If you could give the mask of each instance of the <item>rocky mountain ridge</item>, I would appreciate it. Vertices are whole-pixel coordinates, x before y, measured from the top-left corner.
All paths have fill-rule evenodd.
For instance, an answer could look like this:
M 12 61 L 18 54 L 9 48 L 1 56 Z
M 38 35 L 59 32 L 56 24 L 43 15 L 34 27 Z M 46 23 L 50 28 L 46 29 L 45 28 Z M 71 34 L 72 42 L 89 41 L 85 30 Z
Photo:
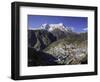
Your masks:
M 44 62 L 47 62 L 48 61 L 50 65 L 52 65 L 55 63 L 50 63 L 52 59 L 50 59 L 54 57 L 54 60 L 51 62 L 54 62 L 59 65 L 64 65 L 68 64 L 66 65 L 77 64 L 87 64 L 88 51 L 87 50 L 87 32 L 83 33 L 77 33 L 72 31 L 74 30 L 70 29 L 72 28 L 66 27 L 61 23 L 57 24 L 45 24 L 41 25 L 39 29 L 35 30 L 36 29 L 29 29 L 28 32 L 28 45 L 29 51 L 33 49 L 34 52 L 34 49 L 36 53 L 35 54 L 38 52 L 38 56 L 39 54 L 41 55 L 40 51 L 41 52 L 43 53 L 42 56 L 45 52 L 46 56 L 48 53 L 48 57 L 50 57 L 49 55 L 53 56 L 49 59 L 51 60 L 45 60 L 47 61 L 40 59 Z M 29 59 L 30 60 L 32 61 L 32 57 L 30 57 L 30 55 L 34 54 L 33 53 L 29 53 Z M 46 65 L 47 65 L 47 63 L 43 63 Z M 35 62 L 37 62 L 36 60 Z M 34 65 L 33 63 L 32 65 Z M 31 67 L 31 64 L 30 65 Z

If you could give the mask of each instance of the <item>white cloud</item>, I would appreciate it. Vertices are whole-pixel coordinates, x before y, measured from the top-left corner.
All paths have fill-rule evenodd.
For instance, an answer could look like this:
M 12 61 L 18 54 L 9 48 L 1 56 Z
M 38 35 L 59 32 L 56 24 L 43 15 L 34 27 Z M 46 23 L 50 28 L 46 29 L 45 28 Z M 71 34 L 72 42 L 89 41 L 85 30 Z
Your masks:
M 85 31 L 86 31 L 89 29 L 87 28 L 82 29 Z

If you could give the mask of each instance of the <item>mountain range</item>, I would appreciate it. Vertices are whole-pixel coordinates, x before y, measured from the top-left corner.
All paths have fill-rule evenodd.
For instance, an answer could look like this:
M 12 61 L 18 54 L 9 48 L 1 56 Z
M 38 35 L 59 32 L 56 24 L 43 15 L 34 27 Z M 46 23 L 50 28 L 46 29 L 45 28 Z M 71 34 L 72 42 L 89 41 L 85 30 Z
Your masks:
M 67 65 L 72 64 L 83 64 L 81 63 L 86 64 L 87 62 L 87 39 L 88 35 L 87 37 L 87 32 L 83 33 L 78 33 L 74 32 L 70 27 L 63 26 L 65 25 L 62 23 L 58 23 L 60 24 L 42 24 L 38 29 L 30 28 L 28 30 L 28 48 L 34 51 L 35 50 L 36 54 L 38 51 L 38 55 L 39 55 L 39 51 L 40 53 L 41 51 L 40 56 L 37 57 L 40 57 L 41 60 L 43 62 L 45 62 L 44 65 L 48 65 L 46 62 L 49 61 L 48 58 L 46 61 L 42 59 L 41 58 L 43 57 L 41 57 L 41 53 L 45 53 L 47 57 L 47 53 L 50 57 L 51 56 L 55 58 L 55 60 L 53 60 L 53 63 L 50 61 L 49 64 L 50 65 L 53 65 L 55 61 L 56 63 L 57 64 L 64 65 L 69 64 Z M 30 57 L 30 55 L 34 55 L 34 54 L 29 52 L 29 60 L 32 60 L 30 61 L 29 62 L 29 66 L 33 66 L 37 64 L 36 63 L 34 64 L 33 65 L 34 61 L 33 62 L 34 58 Z M 35 62 L 38 62 L 38 60 L 35 60 Z

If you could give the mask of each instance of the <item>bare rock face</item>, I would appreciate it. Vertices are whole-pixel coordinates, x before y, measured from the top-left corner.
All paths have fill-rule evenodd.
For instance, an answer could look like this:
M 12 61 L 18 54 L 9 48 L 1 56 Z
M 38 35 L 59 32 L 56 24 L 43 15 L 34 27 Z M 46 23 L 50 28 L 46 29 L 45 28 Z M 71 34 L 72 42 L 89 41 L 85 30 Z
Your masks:
M 51 43 L 55 41 L 56 41 L 56 37 L 54 36 L 52 36 L 54 35 L 46 30 L 28 30 L 28 46 L 36 49 L 37 50 L 42 50 L 43 49 Z

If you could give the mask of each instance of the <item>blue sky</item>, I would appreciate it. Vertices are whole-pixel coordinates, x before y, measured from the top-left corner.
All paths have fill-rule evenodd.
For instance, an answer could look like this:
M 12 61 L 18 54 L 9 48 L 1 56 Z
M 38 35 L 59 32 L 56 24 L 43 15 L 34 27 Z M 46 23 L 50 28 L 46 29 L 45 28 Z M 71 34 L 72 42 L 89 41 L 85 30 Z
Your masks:
M 77 17 L 63 16 L 52 16 L 38 15 L 28 15 L 28 28 L 37 28 L 41 26 L 41 25 L 46 23 L 49 24 L 54 24 L 63 23 L 65 26 L 70 27 L 74 30 L 72 31 L 79 32 L 83 32 L 87 31 L 88 24 L 87 26 L 88 22 L 88 18 L 86 17 Z

